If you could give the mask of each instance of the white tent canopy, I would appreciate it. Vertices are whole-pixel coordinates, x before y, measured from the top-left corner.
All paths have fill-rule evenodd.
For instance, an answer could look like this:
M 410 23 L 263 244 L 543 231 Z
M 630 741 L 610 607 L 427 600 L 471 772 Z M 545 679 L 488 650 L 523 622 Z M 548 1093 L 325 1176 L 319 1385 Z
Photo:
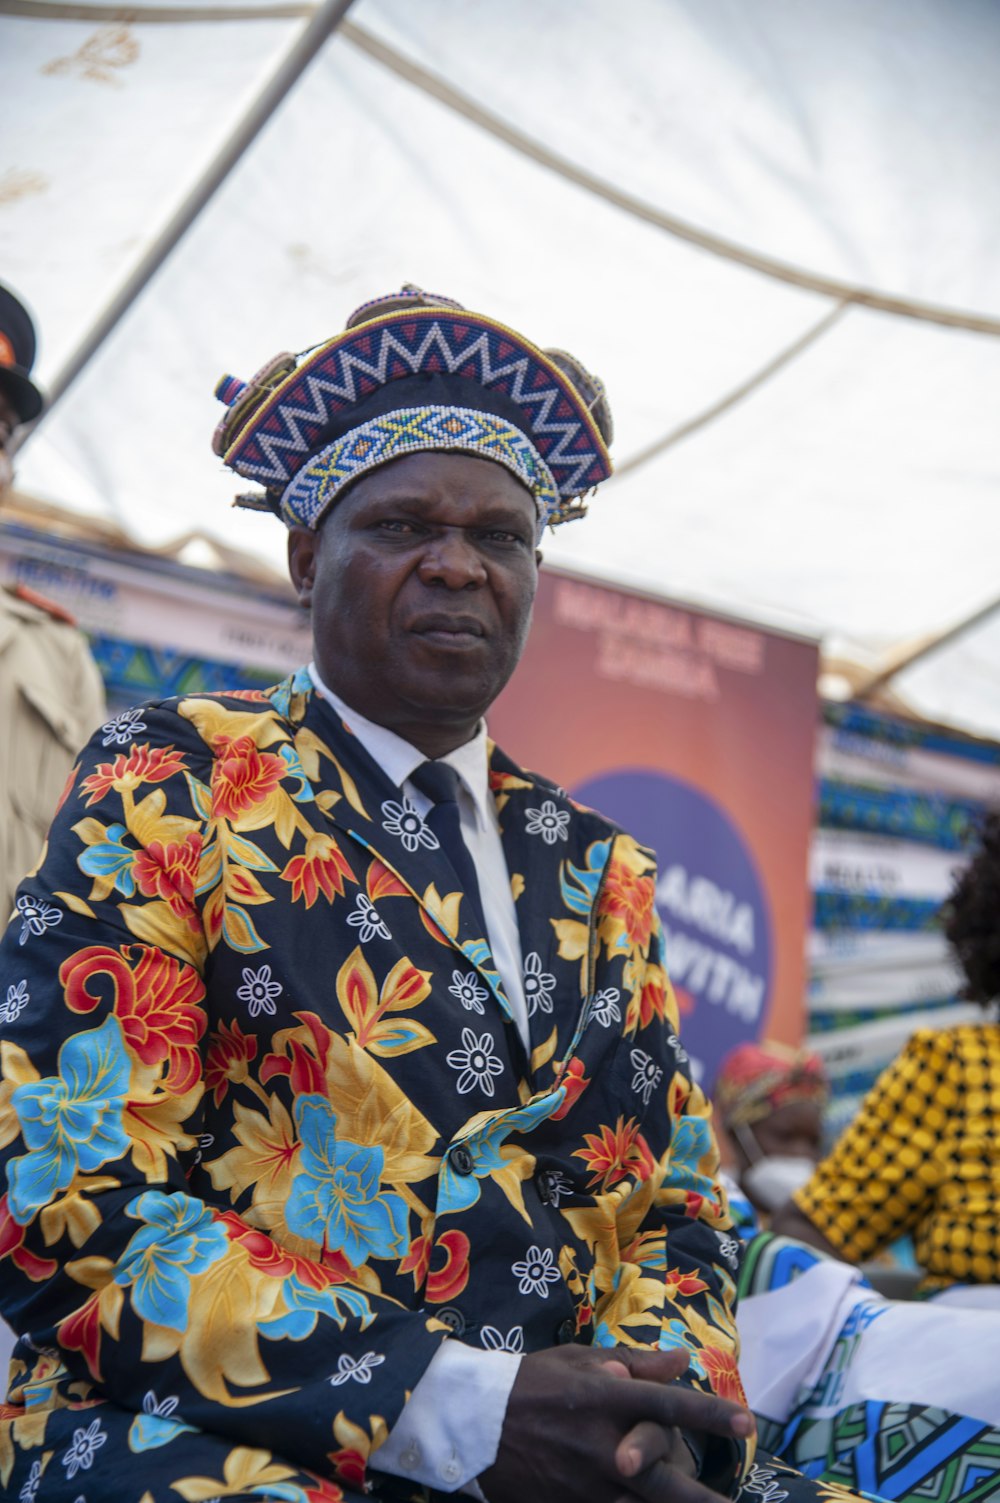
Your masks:
M 590 518 L 553 536 L 548 555 L 577 569 L 817 632 L 853 681 L 981 611 L 999 596 L 1000 354 L 1000 8 L 991 0 L 622 0 L 361 0 L 20 457 L 22 490 L 120 525 L 136 541 L 158 545 L 194 529 L 282 565 L 278 524 L 227 508 L 236 485 L 209 451 L 215 381 L 225 368 L 245 378 L 276 350 L 303 348 L 338 330 L 353 306 L 408 279 L 494 314 L 542 343 L 571 348 L 608 383 L 623 473 L 595 501 Z M 59 370 L 305 26 L 309 7 L 295 3 L 139 5 L 125 22 L 108 6 L 0 0 L 0 275 L 32 303 L 42 332 L 39 378 L 58 381 Z M 893 682 L 920 713 L 1000 737 L 1000 617 L 989 615 Z

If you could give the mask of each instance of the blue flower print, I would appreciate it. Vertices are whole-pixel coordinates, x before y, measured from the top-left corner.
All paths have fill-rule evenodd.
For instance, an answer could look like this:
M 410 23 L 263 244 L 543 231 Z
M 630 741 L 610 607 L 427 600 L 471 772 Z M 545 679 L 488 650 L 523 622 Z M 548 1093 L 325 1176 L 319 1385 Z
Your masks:
M 358 1268 L 370 1258 L 404 1257 L 409 1245 L 408 1216 L 404 1200 L 394 1193 L 381 1193 L 380 1180 L 385 1157 L 382 1148 L 336 1141 L 336 1116 L 329 1102 L 317 1093 L 300 1097 L 295 1103 L 294 1113 L 302 1150 L 286 1212 L 287 1225 L 294 1234 L 343 1253 L 348 1262 Z
M 699 1165 L 712 1148 L 711 1132 L 707 1120 L 690 1116 L 682 1116 L 678 1121 L 670 1146 L 671 1184 L 707 1197 L 715 1198 L 713 1181 L 699 1169 Z
M 507 1137 L 514 1132 L 527 1133 L 558 1110 L 565 1096 L 565 1090 L 559 1090 L 499 1116 L 462 1141 L 472 1158 L 473 1167 L 470 1173 L 457 1174 L 448 1153 L 443 1157 L 439 1173 L 438 1194 L 438 1215 L 466 1211 L 480 1199 L 480 1180 L 504 1168 L 505 1161 L 500 1150 Z
M 311 1335 L 317 1323 L 318 1313 L 330 1316 L 343 1330 L 349 1317 L 359 1320 L 361 1330 L 365 1330 L 375 1318 L 368 1297 L 359 1291 L 343 1285 L 318 1290 L 292 1275 L 283 1281 L 282 1290 L 289 1313 L 259 1323 L 260 1333 L 271 1339 L 284 1339 L 301 1340 Z
M 195 1427 L 171 1417 L 177 1409 L 179 1401 L 178 1396 L 170 1396 L 158 1402 L 154 1391 L 147 1391 L 143 1401 L 142 1410 L 133 1420 L 128 1433 L 129 1450 L 137 1453 L 164 1446 L 183 1433 L 195 1433 Z
M 134 897 L 136 887 L 133 871 L 137 851 L 123 843 L 129 835 L 126 826 L 116 823 L 106 829 L 108 839 L 88 847 L 78 858 L 78 866 L 89 877 L 113 877 L 116 889 L 125 897 Z
M 144 1319 L 175 1330 L 187 1329 L 191 1278 L 224 1256 L 229 1244 L 228 1236 L 203 1203 L 181 1192 L 169 1194 L 148 1190 L 126 1206 L 128 1214 L 147 1223 L 131 1239 L 113 1272 L 115 1283 L 132 1287 L 132 1302 L 137 1314 Z
M 68 1188 L 77 1172 L 90 1172 L 125 1155 L 130 1144 L 122 1122 L 131 1071 L 117 1018 L 109 1017 L 98 1029 L 72 1036 L 59 1051 L 59 1075 L 16 1087 L 11 1099 L 28 1153 L 12 1161 L 9 1167 L 9 1206 L 16 1223 L 25 1224 L 58 1193 Z

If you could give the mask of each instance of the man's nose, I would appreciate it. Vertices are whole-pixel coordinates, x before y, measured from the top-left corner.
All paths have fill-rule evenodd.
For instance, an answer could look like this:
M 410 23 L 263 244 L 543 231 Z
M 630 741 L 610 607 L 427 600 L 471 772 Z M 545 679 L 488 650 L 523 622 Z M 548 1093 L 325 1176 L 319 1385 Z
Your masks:
M 422 553 L 418 573 L 424 584 L 438 584 L 450 589 L 477 588 L 486 582 L 486 570 L 478 550 L 461 528 L 443 530 L 429 540 Z

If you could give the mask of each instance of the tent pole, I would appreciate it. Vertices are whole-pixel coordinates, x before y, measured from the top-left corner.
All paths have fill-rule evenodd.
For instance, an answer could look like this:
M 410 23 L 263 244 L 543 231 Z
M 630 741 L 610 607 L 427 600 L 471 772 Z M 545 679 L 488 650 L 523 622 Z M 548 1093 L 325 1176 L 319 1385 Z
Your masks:
M 956 640 L 1000 610 L 1000 597 L 996 597 L 967 617 L 931 636 L 896 650 L 885 663 L 857 681 L 852 687 L 852 698 L 863 699 L 888 684 L 891 680 L 923 659 Z
M 23 442 L 54 409 L 74 381 L 80 375 L 186 233 L 328 39 L 334 34 L 354 0 L 323 0 L 215 156 L 155 240 L 47 386 L 47 405 L 36 423 L 22 430 L 18 437 Z

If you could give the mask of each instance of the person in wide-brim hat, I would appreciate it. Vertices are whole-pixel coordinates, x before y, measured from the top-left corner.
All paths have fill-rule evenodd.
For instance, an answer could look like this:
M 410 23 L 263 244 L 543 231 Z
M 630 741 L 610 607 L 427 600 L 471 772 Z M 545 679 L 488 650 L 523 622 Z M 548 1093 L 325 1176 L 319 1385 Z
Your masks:
M 0 283 L 0 403 L 12 410 L 6 415 L 0 405 L 0 417 L 5 417 L 10 429 L 34 419 L 41 413 L 45 398 L 30 376 L 36 353 L 36 338 L 32 319 L 20 300 L 7 288 Z

